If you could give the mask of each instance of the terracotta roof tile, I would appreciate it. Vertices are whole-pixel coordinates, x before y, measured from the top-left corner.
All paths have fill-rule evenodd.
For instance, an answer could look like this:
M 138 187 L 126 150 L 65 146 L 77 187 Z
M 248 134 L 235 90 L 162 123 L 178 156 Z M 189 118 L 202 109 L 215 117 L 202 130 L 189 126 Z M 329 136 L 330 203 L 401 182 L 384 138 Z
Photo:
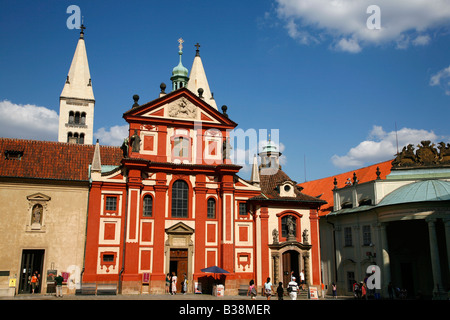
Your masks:
M 82 145 L 44 141 L 0 138 L 0 177 L 31 178 L 82 181 L 87 181 L 89 178 L 88 168 L 92 161 L 95 145 Z M 120 165 L 122 157 L 122 150 L 118 147 L 100 146 L 101 160 L 103 165 Z M 24 152 L 20 160 L 6 158 L 5 151 L 17 151 Z
M 376 168 L 379 167 L 381 179 L 385 179 L 387 175 L 391 172 L 391 164 L 392 160 L 387 161 L 344 173 L 320 179 L 301 183 L 297 186 L 303 187 L 303 191 L 311 195 L 316 196 L 323 195 L 319 198 L 327 201 L 327 205 L 321 207 L 319 215 L 323 216 L 329 213 L 333 210 L 334 202 L 333 196 L 334 178 L 337 178 L 337 188 L 345 187 L 345 183 L 349 177 L 353 182 L 353 175 L 355 172 L 359 183 L 363 183 L 377 179 Z

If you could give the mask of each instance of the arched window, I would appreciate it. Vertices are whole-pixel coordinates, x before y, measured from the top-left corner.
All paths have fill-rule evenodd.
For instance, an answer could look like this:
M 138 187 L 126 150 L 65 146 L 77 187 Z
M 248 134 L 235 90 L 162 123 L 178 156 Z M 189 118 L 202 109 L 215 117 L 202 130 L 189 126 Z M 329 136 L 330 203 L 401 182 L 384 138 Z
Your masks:
M 149 195 L 145 195 L 143 199 L 143 216 L 146 217 L 151 217 L 152 215 L 152 197 Z
M 84 133 L 81 133 L 79 137 L 78 143 L 80 144 L 84 144 L 84 137 L 85 137 Z
M 74 122 L 74 113 L 75 112 L 71 111 L 69 113 L 69 124 L 73 124 Z
M 172 189 L 172 217 L 177 218 L 188 218 L 188 184 L 182 180 L 178 180 L 173 183 Z
M 72 132 L 69 132 L 67 136 L 67 141 L 68 143 L 72 143 L 72 139 L 73 135 Z
M 282 232 L 281 236 L 287 238 L 289 234 L 289 219 L 292 218 L 292 223 L 293 233 L 295 237 L 296 235 L 297 223 L 297 219 L 295 216 L 291 215 L 287 215 L 281 218 L 281 226 Z
M 207 218 L 214 219 L 216 218 L 216 202 L 214 198 L 209 198 L 207 202 Z
M 82 113 L 81 114 L 81 124 L 84 125 L 85 125 L 86 121 L 86 113 L 84 112 Z
M 77 124 L 81 123 L 80 122 L 80 113 L 78 112 L 76 112 L 75 115 L 74 123 Z

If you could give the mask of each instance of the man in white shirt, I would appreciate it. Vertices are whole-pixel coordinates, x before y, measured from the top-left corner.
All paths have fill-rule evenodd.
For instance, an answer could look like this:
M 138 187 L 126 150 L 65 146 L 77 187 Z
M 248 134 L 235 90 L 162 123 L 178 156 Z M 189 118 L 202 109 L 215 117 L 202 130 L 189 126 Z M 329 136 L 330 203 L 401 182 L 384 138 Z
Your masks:
M 300 273 L 300 280 L 301 290 L 304 290 L 304 286 L 305 280 L 304 272 L 302 271 L 304 271 L 303 269 Z
M 292 277 L 292 279 L 288 284 L 288 289 L 289 295 L 292 301 L 297 299 L 298 285 L 296 281 L 295 282 L 296 278 L 294 277 Z

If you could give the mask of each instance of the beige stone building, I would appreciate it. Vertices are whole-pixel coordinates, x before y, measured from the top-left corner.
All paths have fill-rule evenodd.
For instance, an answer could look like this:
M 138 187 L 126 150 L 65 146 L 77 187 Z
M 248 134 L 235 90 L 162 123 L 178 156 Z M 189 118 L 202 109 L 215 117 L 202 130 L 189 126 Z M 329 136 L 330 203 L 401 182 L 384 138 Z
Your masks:
M 0 296 L 31 293 L 30 277 L 36 270 L 40 276 L 40 281 L 35 293 L 46 293 L 52 290 L 51 278 L 56 273 L 62 273 L 67 280 L 67 285 L 63 288 L 75 291 L 75 286 L 83 269 L 86 225 L 89 187 L 89 166 L 92 160 L 95 146 L 50 142 L 0 138 L 1 155 L 0 162 L 0 200 L 2 210 L 0 210 Z M 120 162 L 122 152 L 119 148 L 109 147 L 99 147 L 103 163 L 112 165 Z

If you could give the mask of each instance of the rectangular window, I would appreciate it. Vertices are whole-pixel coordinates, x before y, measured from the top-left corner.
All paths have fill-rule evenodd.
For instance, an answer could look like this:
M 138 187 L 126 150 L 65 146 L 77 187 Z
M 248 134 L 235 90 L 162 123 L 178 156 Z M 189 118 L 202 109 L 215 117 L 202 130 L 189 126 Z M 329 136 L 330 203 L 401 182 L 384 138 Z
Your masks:
M 370 225 L 364 225 L 362 231 L 363 229 L 363 245 L 366 246 L 370 246 L 371 242 L 371 230 Z
M 103 262 L 113 262 L 114 260 L 114 256 L 115 258 L 114 254 L 104 254 L 103 257 Z
M 148 195 L 146 195 L 143 200 L 143 216 L 146 217 L 151 217 L 152 215 L 152 197 Z
M 106 203 L 105 210 L 108 211 L 116 211 L 117 209 L 117 197 L 113 196 L 107 196 L 106 199 Z
M 344 242 L 345 246 L 352 246 L 352 231 L 351 227 L 345 227 L 344 230 Z
M 213 198 L 209 198 L 207 202 L 207 218 L 211 219 L 215 219 L 216 215 L 216 203 L 214 199 Z
M 176 137 L 174 140 L 174 148 L 173 153 L 175 157 L 188 158 L 189 156 L 188 150 L 189 146 L 189 140 L 185 138 L 180 137 Z
M 240 216 L 247 215 L 247 208 L 246 203 L 239 203 L 239 214 Z

